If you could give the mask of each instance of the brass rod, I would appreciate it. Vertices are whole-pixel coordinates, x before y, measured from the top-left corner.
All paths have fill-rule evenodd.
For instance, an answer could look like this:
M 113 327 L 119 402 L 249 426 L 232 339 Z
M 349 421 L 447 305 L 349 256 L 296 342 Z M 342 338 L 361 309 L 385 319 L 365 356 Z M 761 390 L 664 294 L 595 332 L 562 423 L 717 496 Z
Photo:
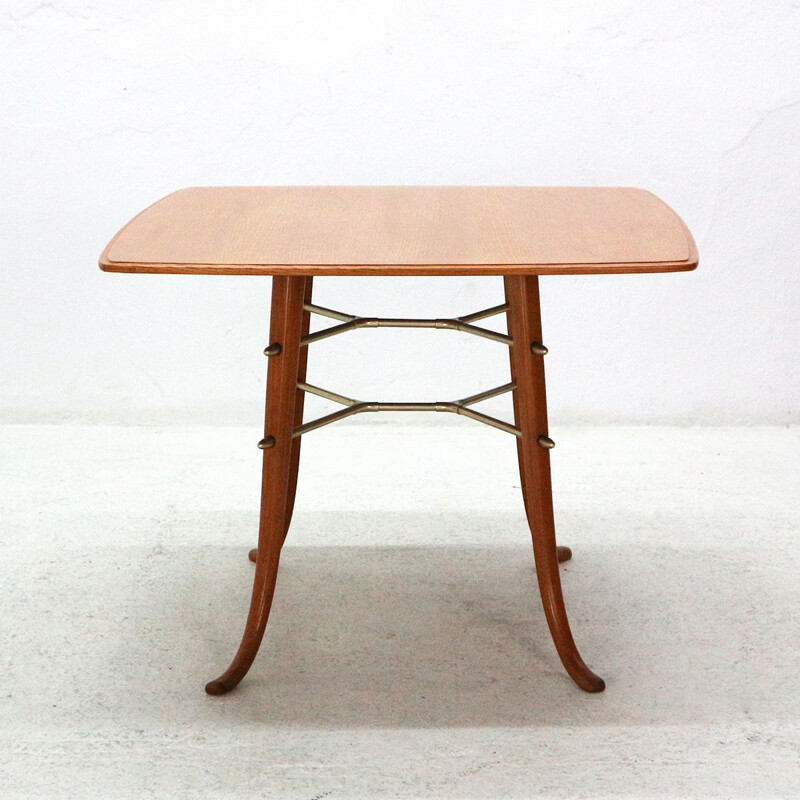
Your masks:
M 359 328 L 376 328 L 380 327 L 403 328 L 429 328 L 457 330 L 501 343 L 510 346 L 512 341 L 510 336 L 454 319 L 415 319 L 393 318 L 355 318 L 334 326 L 309 334 L 302 339 L 301 344 L 306 345 Z
M 447 411 L 455 411 L 450 406 L 454 405 L 453 403 L 439 402 L 372 402 L 363 404 L 366 406 L 365 411 L 374 412 L 401 411 L 412 412 Z
M 507 335 L 469 324 L 460 320 L 447 318 L 443 319 L 365 318 L 361 318 L 355 321 L 356 328 L 365 327 L 427 328 L 457 330 L 510 345 L 512 340 Z
M 302 346 L 352 330 L 357 327 L 357 320 L 349 320 L 349 321 L 309 334 L 302 338 L 301 345 Z
M 407 328 L 430 328 L 443 327 L 440 320 L 432 319 L 398 318 L 359 318 L 356 322 L 356 327 L 384 327 Z
M 304 310 L 323 316 L 339 320 L 344 322 L 359 319 L 357 315 L 348 314 L 311 303 L 303 303 Z M 464 322 L 473 322 L 503 313 L 509 309 L 509 305 L 506 303 L 454 318 L 455 321 Z
M 356 319 L 356 316 L 333 310 L 311 303 L 303 303 L 303 309 L 312 313 L 343 321 L 350 321 Z
M 509 335 L 500 333 L 466 323 L 456 320 L 453 326 L 457 330 L 475 335 L 495 341 L 510 346 L 514 343 Z
M 515 389 L 515 384 L 512 382 L 468 397 L 457 401 L 459 405 L 468 406 L 506 393 Z
M 353 405 L 299 426 L 292 433 L 293 438 L 341 420 L 359 413 L 375 413 L 391 411 L 404 412 L 444 412 L 458 414 L 519 437 L 522 433 L 515 426 L 465 406 L 460 402 L 367 402 L 353 401 Z M 322 396 L 334 395 L 336 393 L 328 393 Z M 306 390 L 303 386 L 298 385 L 301 389 Z M 319 387 L 308 387 L 313 390 Z
M 513 435 L 517 437 L 521 437 L 522 433 L 518 428 L 511 424 L 474 410 L 463 406 L 459 406 L 457 413 Z
M 487 309 L 458 317 L 457 320 L 463 322 L 473 322 L 503 313 L 509 310 L 510 307 L 508 303 L 504 303 Z
M 304 434 L 363 411 L 363 404 L 360 403 L 355 405 L 345 408 L 299 426 L 292 431 L 292 439 Z
M 319 387 L 303 382 L 298 382 L 297 388 L 305 392 L 310 393 L 341 404 L 347 406 L 357 405 L 359 401 Z

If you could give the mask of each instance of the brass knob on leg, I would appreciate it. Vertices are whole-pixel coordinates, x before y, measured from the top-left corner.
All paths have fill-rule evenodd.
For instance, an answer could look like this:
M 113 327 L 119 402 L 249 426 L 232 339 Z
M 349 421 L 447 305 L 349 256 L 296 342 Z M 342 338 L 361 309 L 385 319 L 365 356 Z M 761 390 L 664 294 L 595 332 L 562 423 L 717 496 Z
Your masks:
M 555 442 L 549 437 L 544 435 L 540 435 L 537 439 L 539 446 L 546 449 L 553 449 L 555 446 Z
M 265 450 L 271 448 L 275 445 L 276 441 L 273 436 L 268 436 L 258 442 L 258 449 Z
M 547 347 L 539 342 L 531 342 L 530 349 L 533 354 L 543 356 L 549 352 Z
M 278 343 L 273 343 L 264 349 L 264 355 L 269 357 L 274 356 L 280 355 L 282 351 L 282 346 Z

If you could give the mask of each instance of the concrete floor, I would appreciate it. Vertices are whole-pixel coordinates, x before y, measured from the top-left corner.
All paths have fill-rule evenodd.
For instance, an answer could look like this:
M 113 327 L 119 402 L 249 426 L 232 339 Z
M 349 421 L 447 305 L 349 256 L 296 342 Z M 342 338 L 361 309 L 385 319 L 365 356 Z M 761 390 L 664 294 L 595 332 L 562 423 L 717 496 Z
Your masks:
M 574 634 L 586 660 L 609 684 L 604 695 L 582 694 L 563 673 L 548 634 L 537 593 L 529 536 L 522 513 L 512 438 L 461 418 L 437 425 L 384 423 L 366 418 L 312 433 L 305 442 L 297 510 L 261 655 L 239 690 L 221 699 L 205 696 L 202 685 L 228 665 L 243 627 L 253 569 L 245 556 L 256 535 L 259 458 L 256 429 L 41 426 L 0 427 L 2 666 L 7 677 L 0 706 L 0 799 L 20 798 L 518 798 L 547 797 L 680 798 L 689 797 L 792 798 L 800 797 L 800 535 L 800 433 L 797 429 L 553 428 L 555 499 L 560 538 L 576 555 L 562 570 Z

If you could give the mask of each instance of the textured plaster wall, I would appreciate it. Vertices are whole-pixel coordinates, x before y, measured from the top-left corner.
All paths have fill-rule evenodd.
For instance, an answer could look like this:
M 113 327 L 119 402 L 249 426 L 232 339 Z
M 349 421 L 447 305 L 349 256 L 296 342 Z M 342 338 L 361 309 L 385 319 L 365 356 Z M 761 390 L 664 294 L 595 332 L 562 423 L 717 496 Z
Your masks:
M 699 271 L 683 275 L 549 278 L 542 283 L 552 417 L 561 421 L 793 422 L 799 419 L 798 348 L 800 209 L 800 5 L 796 2 L 589 2 L 193 2 L 33 2 L 5 0 L 0 15 L 0 409 L 6 420 L 77 417 L 110 420 L 256 421 L 260 414 L 270 279 L 104 275 L 95 266 L 99 251 L 119 226 L 148 203 L 179 186 L 223 184 L 606 184 L 646 186 L 675 207 L 693 229 L 702 255 Z M 319 344 L 310 359 L 314 381 L 344 392 L 370 397 L 456 397 L 505 379 L 505 353 L 498 345 L 445 332 L 373 331 Z M 498 301 L 499 280 L 448 279 L 320 279 L 318 301 L 357 313 L 462 314 Z

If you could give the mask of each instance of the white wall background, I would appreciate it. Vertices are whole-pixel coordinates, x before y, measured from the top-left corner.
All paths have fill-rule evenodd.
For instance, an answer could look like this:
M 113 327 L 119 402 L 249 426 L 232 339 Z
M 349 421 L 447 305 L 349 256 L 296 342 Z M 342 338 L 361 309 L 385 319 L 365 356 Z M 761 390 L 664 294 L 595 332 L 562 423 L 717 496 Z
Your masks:
M 96 258 L 111 235 L 146 204 L 181 186 L 225 184 L 468 184 L 636 185 L 655 191 L 685 218 L 697 238 L 702 264 L 696 273 L 659 276 L 550 277 L 542 280 L 552 418 L 561 422 L 598 421 L 790 423 L 799 420 L 800 202 L 800 4 L 793 2 L 546 0 L 539 2 L 186 2 L 107 2 L 4 0 L 0 22 L 0 414 L 10 420 L 77 418 L 99 420 L 258 421 L 261 409 L 270 279 L 106 275 L 97 270 Z M 495 344 L 444 332 L 372 331 L 319 344 L 310 363 L 314 382 L 364 397 L 449 398 L 504 380 L 506 352 Z M 502 283 L 495 279 L 337 279 L 318 280 L 317 301 L 361 314 L 458 315 L 499 301 Z

